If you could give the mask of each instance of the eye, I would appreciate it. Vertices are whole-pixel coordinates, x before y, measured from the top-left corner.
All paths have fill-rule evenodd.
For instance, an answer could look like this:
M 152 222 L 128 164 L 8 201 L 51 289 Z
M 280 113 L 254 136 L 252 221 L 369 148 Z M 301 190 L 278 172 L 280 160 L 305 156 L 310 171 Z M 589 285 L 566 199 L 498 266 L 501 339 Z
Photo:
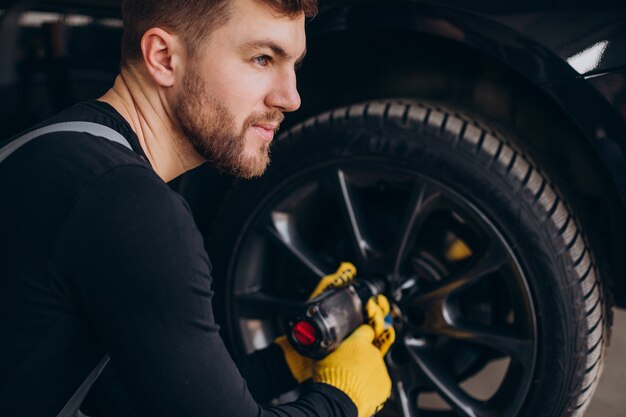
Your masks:
M 270 56 L 266 55 L 262 55 L 260 56 L 254 57 L 253 60 L 254 63 L 264 67 L 269 65 L 272 59 Z

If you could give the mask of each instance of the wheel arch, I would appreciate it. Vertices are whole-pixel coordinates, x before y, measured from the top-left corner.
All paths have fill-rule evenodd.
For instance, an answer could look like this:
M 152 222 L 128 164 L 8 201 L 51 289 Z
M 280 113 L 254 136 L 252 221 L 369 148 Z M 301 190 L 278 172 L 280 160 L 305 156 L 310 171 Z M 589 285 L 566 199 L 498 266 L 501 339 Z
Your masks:
M 555 168 L 555 173 L 572 191 L 572 197 L 592 238 L 607 254 L 614 295 L 619 306 L 626 307 L 626 263 L 621 255 L 626 248 L 626 240 L 619 231 L 626 230 L 625 205 L 626 158 L 621 143 L 615 155 L 615 144 L 598 144 L 596 134 L 599 126 L 605 126 L 605 133 L 619 137 L 621 127 L 608 103 L 565 62 L 547 50 L 505 27 L 483 17 L 456 10 L 385 2 L 385 7 L 372 4 L 339 7 L 323 10 L 318 20 L 309 27 L 309 54 L 299 76 L 299 88 L 304 98 L 302 111 L 287 119 L 286 125 L 292 125 L 310 116 L 335 107 L 365 100 L 394 97 L 434 100 L 467 109 L 516 133 L 533 154 Z M 568 96 L 579 91 L 586 99 L 586 106 L 574 105 Z M 579 120 L 585 113 L 594 115 L 594 120 Z M 606 120 L 598 119 L 602 115 L 598 108 L 605 109 Z

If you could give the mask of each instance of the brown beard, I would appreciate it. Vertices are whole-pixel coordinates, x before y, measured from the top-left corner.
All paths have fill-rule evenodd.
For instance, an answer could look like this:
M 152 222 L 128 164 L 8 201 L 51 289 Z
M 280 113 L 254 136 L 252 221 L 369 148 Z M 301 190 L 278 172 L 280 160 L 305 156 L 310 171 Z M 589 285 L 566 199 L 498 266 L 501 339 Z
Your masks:
M 184 135 L 197 153 L 221 172 L 248 179 L 262 175 L 265 171 L 270 161 L 270 143 L 265 143 L 259 147 L 256 152 L 251 153 L 246 150 L 246 143 L 245 134 L 250 127 L 258 123 L 279 123 L 285 118 L 281 111 L 275 110 L 263 113 L 252 113 L 244 122 L 240 132 L 236 132 L 235 120 L 233 115 L 227 108 L 211 95 L 202 78 L 190 70 L 183 79 L 181 91 L 176 98 L 173 104 L 173 113 L 176 122 Z

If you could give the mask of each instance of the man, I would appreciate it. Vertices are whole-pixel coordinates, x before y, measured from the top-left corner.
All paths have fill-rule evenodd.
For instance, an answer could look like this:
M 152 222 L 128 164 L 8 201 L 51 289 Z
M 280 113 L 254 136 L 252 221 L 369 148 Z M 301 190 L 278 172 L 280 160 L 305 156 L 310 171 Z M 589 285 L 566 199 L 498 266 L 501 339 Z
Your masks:
M 381 313 L 387 311 L 384 299 L 369 303 L 374 327 L 363 325 L 332 354 L 318 363 L 298 356 L 283 339 L 250 357 L 237 368 L 225 350 L 212 314 L 210 264 L 185 201 L 167 187 L 166 182 L 208 160 L 221 170 L 246 178 L 262 175 L 269 161 L 269 146 L 285 112 L 296 110 L 300 105 L 294 70 L 305 53 L 304 20 L 315 11 L 314 0 L 180 0 L 123 1 L 124 31 L 121 72 L 111 90 L 98 100 L 79 104 L 38 126 L 68 121 L 94 122 L 116 131 L 128 141 L 132 150 L 99 136 L 80 132 L 48 133 L 25 144 L 0 164 L 0 290 L 0 413 L 9 416 L 55 416 L 104 354 L 110 353 L 108 382 L 95 389 L 88 406 L 92 415 L 199 416 L 369 416 L 390 395 L 390 381 L 382 358 L 387 348 L 378 348 L 371 342 L 381 334 Z M 276 407 L 259 405 L 311 378 L 296 402 Z M 250 392 L 241 373 L 251 381 Z

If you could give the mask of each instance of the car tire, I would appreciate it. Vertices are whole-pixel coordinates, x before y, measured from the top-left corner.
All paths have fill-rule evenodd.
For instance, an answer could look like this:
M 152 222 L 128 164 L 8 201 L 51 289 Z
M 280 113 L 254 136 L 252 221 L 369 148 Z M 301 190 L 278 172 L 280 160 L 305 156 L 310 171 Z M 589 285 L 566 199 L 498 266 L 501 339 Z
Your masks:
M 235 182 L 217 216 L 207 244 L 214 266 L 216 316 L 223 325 L 223 334 L 236 356 L 264 346 L 283 331 L 282 323 L 295 303 L 304 300 L 318 278 L 344 260 L 354 261 L 360 273 L 387 277 L 393 289 L 388 296 L 397 304 L 398 340 L 387 360 L 395 389 L 391 400 L 381 413 L 385 415 L 516 416 L 541 417 L 582 416 L 600 378 L 608 330 L 607 305 L 596 259 L 575 211 L 547 167 L 538 165 L 514 134 L 469 113 L 434 103 L 409 100 L 383 100 L 356 104 L 317 115 L 283 133 L 273 146 L 271 167 L 261 179 Z M 474 394 L 464 388 L 491 363 L 505 360 L 503 375 L 480 382 L 490 393 Z M 475 267 L 483 277 L 434 301 L 432 295 L 449 281 L 472 275 Z M 503 258 L 497 269 L 482 270 L 477 265 L 495 249 Z M 430 212 L 414 208 L 429 205 L 416 194 L 428 189 L 435 204 Z M 411 236 L 407 224 L 419 231 Z M 405 254 L 391 253 L 403 246 Z M 396 242 L 397 232 L 405 236 Z

